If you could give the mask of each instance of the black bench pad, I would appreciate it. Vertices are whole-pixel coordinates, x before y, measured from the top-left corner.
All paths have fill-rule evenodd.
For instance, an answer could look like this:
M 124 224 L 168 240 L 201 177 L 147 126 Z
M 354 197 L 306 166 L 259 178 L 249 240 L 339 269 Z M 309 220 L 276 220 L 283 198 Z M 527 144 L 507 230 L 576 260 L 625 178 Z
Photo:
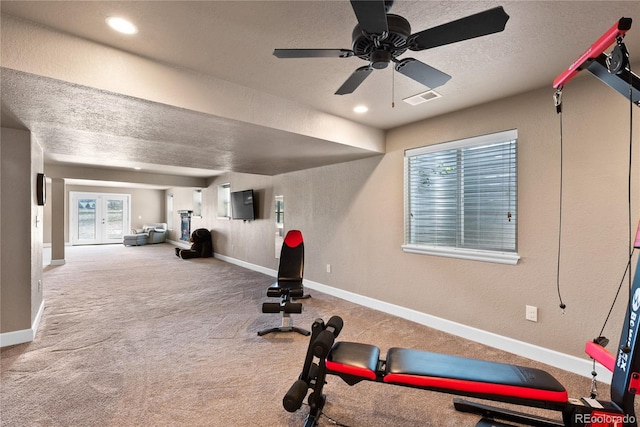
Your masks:
M 379 348 L 372 345 L 349 342 L 336 342 L 332 348 L 325 362 L 328 370 L 338 373 L 359 377 L 370 380 L 375 381 L 377 376 L 376 372 L 380 354 Z
M 273 284 L 267 289 L 267 297 L 279 297 L 284 295 L 288 293 L 290 297 L 297 298 L 302 297 L 304 293 L 301 280 L 291 280 L 281 279 L 280 281 Z
M 567 402 L 568 394 L 564 387 L 550 374 L 539 369 L 422 351 L 402 348 L 391 348 L 387 354 L 386 371 L 384 382 L 471 393 L 513 397 L 556 402 Z
M 388 383 L 483 397 L 504 397 L 548 402 L 567 403 L 568 394 L 565 388 L 550 374 L 539 369 L 467 358 L 404 348 L 393 348 L 388 351 L 384 372 L 377 371 L 380 350 L 375 346 L 349 342 L 337 342 L 326 360 L 327 369 L 336 373 L 358 376 L 366 379 Z

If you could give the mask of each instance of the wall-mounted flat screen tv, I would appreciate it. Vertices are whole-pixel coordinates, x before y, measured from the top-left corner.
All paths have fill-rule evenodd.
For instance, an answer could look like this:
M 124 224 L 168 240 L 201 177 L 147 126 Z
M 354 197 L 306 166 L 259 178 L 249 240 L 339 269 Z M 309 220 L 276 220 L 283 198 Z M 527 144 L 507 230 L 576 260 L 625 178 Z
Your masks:
M 231 194 L 232 219 L 243 220 L 255 220 L 254 197 L 253 189 L 248 190 L 233 192 Z

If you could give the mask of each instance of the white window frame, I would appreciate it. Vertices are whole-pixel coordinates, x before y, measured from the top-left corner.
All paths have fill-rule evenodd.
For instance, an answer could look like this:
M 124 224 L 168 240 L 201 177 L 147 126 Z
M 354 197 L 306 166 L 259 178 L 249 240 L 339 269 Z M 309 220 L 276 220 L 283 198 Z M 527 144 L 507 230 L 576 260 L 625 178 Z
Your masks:
M 218 185 L 217 206 L 217 219 L 225 219 L 229 220 L 231 217 L 231 194 L 230 184 L 229 182 Z
M 166 196 L 166 213 L 165 217 L 166 217 L 167 226 L 168 230 L 173 230 L 174 226 L 173 208 L 174 202 L 174 195 L 171 193 L 167 193 Z
M 192 217 L 201 218 L 202 218 L 202 189 L 194 189 L 193 194 L 193 210 Z
M 506 131 L 438 144 L 411 149 L 405 151 L 404 175 L 405 225 L 405 244 L 401 246 L 404 252 L 448 257 L 513 265 L 517 264 L 520 257 L 516 251 L 505 251 L 474 249 L 461 247 L 439 246 L 422 243 L 407 243 L 410 230 L 410 219 L 409 202 L 410 198 L 409 177 L 409 159 L 414 156 L 443 151 L 447 151 L 511 141 L 517 141 L 517 129 Z M 517 224 L 515 230 L 517 240 Z M 515 166 L 517 172 L 517 160 Z M 517 185 L 513 191 L 517 191 Z M 514 220 L 518 217 L 516 213 Z

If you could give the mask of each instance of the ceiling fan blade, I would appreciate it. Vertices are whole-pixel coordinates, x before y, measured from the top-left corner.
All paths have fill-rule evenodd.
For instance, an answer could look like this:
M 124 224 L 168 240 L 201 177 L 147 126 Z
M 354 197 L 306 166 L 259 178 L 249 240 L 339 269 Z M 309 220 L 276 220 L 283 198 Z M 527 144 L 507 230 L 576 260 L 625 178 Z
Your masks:
M 396 64 L 395 70 L 404 75 L 431 89 L 433 89 L 444 84 L 451 79 L 451 76 L 428 65 L 418 60 L 411 58 L 406 58 Z
M 509 18 L 502 6 L 499 6 L 485 11 L 416 33 L 410 36 L 407 42 L 409 49 L 416 51 L 427 49 L 491 34 L 503 31 Z
M 274 49 L 273 55 L 279 58 L 301 58 L 324 57 L 328 57 L 345 58 L 353 56 L 354 54 L 353 50 L 343 49 Z
M 388 26 L 384 0 L 351 0 L 351 4 L 359 24 L 364 33 L 381 35 L 384 33 L 388 32 Z
M 364 66 L 355 70 L 352 74 L 342 85 L 334 94 L 339 95 L 349 94 L 356 90 L 359 86 L 369 75 L 373 70 L 370 66 Z

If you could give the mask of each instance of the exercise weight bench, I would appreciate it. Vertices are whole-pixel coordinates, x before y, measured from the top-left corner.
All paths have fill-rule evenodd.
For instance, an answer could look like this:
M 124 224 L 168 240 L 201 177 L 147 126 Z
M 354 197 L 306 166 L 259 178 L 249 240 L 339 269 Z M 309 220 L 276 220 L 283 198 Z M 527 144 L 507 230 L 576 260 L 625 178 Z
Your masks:
M 309 412 L 304 427 L 316 427 L 326 401 L 324 389 L 328 375 L 337 376 L 352 386 L 365 381 L 422 389 L 485 400 L 558 411 L 562 417 L 558 420 L 455 398 L 454 407 L 458 411 L 475 413 L 484 417 L 476 426 L 509 426 L 495 420 L 510 421 L 533 426 L 602 427 L 638 427 L 634 407 L 635 394 L 640 393 L 640 348 L 637 344 L 640 310 L 640 263 L 637 263 L 624 324 L 615 354 L 611 354 L 596 340 L 587 343 L 585 350 L 588 355 L 613 373 L 610 391 L 611 401 L 596 400 L 594 396 L 582 398 L 569 398 L 567 390 L 550 374 L 539 369 L 405 348 L 390 348 L 384 358 L 378 346 L 360 343 L 335 341 L 343 328 L 343 320 L 337 316 L 332 317 L 325 323 L 321 318 L 314 321 L 302 372 L 283 398 L 283 407 L 291 413 L 300 409 L 308 390 L 312 390 L 308 398 Z M 635 247 L 640 249 L 640 230 L 639 226 Z
M 304 244 L 302 233 L 298 230 L 290 230 L 286 235 L 281 249 L 277 281 L 268 288 L 266 296 L 279 298 L 280 302 L 263 302 L 262 313 L 282 313 L 281 326 L 269 328 L 257 332 L 259 336 L 274 332 L 297 332 L 304 335 L 310 335 L 310 331 L 294 326 L 291 314 L 302 312 L 302 304 L 293 302 L 294 299 L 305 298 L 303 284 L 304 256 Z

